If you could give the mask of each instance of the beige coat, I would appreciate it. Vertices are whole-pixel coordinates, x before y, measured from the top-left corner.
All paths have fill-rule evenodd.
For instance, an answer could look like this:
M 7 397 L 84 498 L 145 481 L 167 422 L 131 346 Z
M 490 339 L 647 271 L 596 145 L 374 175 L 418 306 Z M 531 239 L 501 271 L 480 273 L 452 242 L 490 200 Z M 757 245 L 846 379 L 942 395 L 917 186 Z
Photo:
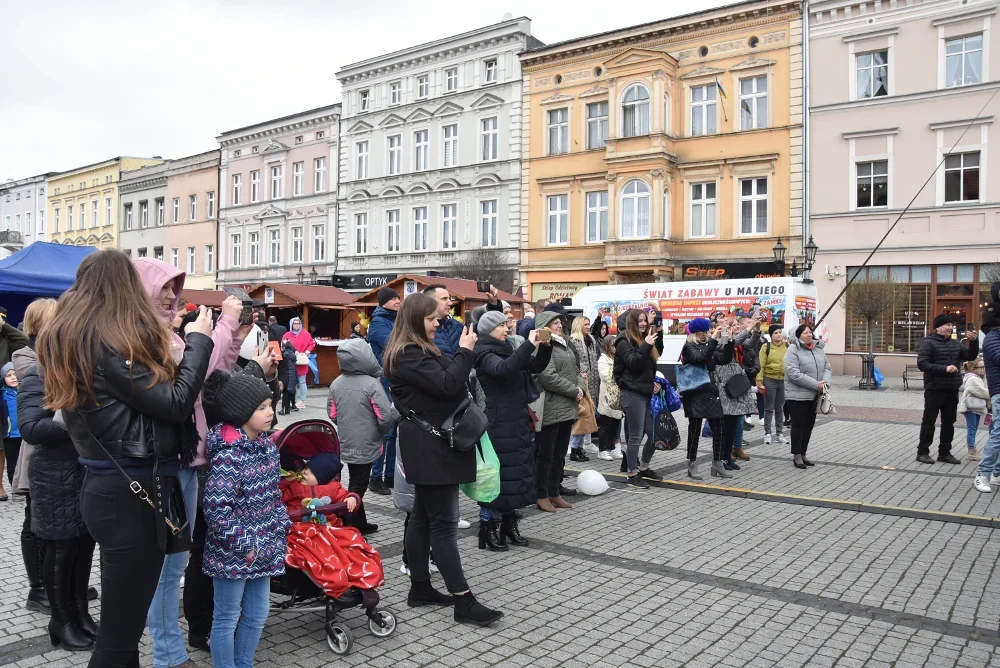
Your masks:
M 600 385 L 598 407 L 598 414 L 620 420 L 623 416 L 623 411 L 611 409 L 608 403 L 607 392 L 607 386 L 614 382 L 613 375 L 613 358 L 602 353 L 598 361 L 598 369 L 600 380 Z
M 11 491 L 15 494 L 23 495 L 29 493 L 29 479 L 28 475 L 30 458 L 35 446 L 23 441 L 20 449 L 13 478 Z M 35 351 L 31 348 L 25 347 L 17 350 L 12 354 L 11 358 L 18 380 L 21 381 L 26 374 L 36 363 Z

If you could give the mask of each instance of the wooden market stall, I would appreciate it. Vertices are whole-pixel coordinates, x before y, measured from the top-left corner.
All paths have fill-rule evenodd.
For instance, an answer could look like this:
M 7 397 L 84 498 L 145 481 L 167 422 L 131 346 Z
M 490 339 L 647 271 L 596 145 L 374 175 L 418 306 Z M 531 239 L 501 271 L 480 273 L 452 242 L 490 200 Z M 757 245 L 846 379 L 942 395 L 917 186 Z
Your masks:
M 181 304 L 192 303 L 198 306 L 205 306 L 213 308 L 220 308 L 227 295 L 224 291 L 191 289 L 183 289 L 180 296 L 181 300 Z

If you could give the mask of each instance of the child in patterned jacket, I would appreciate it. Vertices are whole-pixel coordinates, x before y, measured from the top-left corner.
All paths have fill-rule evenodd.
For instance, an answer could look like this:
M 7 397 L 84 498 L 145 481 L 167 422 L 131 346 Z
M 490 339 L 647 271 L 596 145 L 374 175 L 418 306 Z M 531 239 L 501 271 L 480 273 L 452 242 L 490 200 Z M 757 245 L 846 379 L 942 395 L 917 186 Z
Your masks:
M 211 464 L 204 492 L 204 513 L 207 526 L 203 564 L 203 572 L 214 579 L 214 616 L 210 639 L 213 663 L 216 668 L 245 668 L 253 665 L 253 657 L 268 615 L 270 577 L 283 574 L 285 569 L 286 539 L 290 523 L 279 489 L 280 471 L 278 450 L 268 435 L 273 415 L 270 389 L 263 381 L 253 376 L 216 371 L 205 381 L 202 399 L 224 420 L 209 431 L 206 444 Z

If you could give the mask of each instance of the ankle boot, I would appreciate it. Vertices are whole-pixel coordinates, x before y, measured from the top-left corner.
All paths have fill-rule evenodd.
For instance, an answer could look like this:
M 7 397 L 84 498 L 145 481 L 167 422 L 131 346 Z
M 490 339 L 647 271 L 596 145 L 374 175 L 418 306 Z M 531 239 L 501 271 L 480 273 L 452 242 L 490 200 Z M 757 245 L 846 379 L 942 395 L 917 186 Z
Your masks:
M 495 518 L 488 521 L 480 520 L 479 531 L 479 549 L 485 549 L 488 547 L 490 551 L 499 552 L 504 551 L 508 551 L 509 547 L 505 544 L 501 544 L 497 531 L 497 521 Z
M 456 622 L 476 624 L 482 626 L 487 626 L 500 619 L 505 615 L 502 611 L 489 609 L 478 602 L 471 591 L 455 597 L 455 607 L 454 618 Z
M 698 471 L 698 466 L 696 460 L 688 460 L 688 477 L 694 480 L 702 480 L 703 478 Z
M 22 556 L 30 588 L 25 605 L 25 609 L 48 613 L 50 608 L 48 598 L 44 588 L 42 576 L 42 566 L 44 555 L 44 541 L 29 533 L 26 535 L 22 533 L 21 540 L 21 546 Z
M 550 503 L 557 508 L 569 509 L 573 508 L 572 504 L 571 504 L 566 501 L 560 496 L 550 497 L 549 498 Z
M 748 461 L 750 460 L 750 458 L 742 447 L 737 447 L 739 448 L 734 448 L 733 453 L 734 457 L 741 460 Z
M 96 640 L 99 630 L 99 626 L 89 612 L 88 590 L 94 549 L 94 541 L 88 534 L 80 537 L 73 566 L 72 577 L 73 604 L 76 615 L 74 619 L 81 630 L 87 637 Z
M 47 546 L 49 550 L 54 550 L 54 554 L 49 558 L 53 559 L 52 577 L 45 582 L 49 590 L 49 597 L 51 608 L 48 629 L 51 643 L 55 646 L 60 646 L 70 651 L 84 651 L 93 649 L 94 641 L 82 632 L 76 621 L 77 612 L 72 596 L 72 566 L 69 562 L 73 556 L 73 551 L 68 548 L 67 541 L 56 541 Z
M 539 498 L 536 502 L 537 507 L 544 512 L 548 512 L 553 513 L 557 512 L 555 508 L 548 498 Z
M 423 581 L 411 580 L 411 587 L 407 599 L 407 605 L 410 607 L 418 607 L 424 605 L 430 605 L 447 606 L 455 604 L 456 600 L 454 596 L 443 594 L 434 589 L 429 580 Z
M 722 460 L 714 460 L 712 466 L 711 473 L 712 477 L 730 478 L 734 477 L 732 473 L 727 470 L 724 466 Z
M 794 455 L 793 459 L 793 463 L 795 467 L 801 469 L 805 469 L 806 465 L 803 460 L 803 455 Z
M 503 516 L 500 529 L 501 536 L 505 541 L 517 546 L 527 546 L 530 542 L 519 533 L 519 517 L 515 514 Z

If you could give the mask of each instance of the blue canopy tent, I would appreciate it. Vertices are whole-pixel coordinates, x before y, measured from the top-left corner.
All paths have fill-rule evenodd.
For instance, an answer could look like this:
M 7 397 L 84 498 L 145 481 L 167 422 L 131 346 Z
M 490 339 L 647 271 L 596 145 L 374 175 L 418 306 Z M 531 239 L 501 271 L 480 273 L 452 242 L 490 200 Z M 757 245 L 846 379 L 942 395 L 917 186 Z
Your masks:
M 30 302 L 39 297 L 58 297 L 73 285 L 78 266 L 86 256 L 97 251 L 94 247 L 71 246 L 45 242 L 36 242 L 0 262 L 0 305 L 8 310 L 8 321 L 15 326 L 21 322 L 25 310 Z

